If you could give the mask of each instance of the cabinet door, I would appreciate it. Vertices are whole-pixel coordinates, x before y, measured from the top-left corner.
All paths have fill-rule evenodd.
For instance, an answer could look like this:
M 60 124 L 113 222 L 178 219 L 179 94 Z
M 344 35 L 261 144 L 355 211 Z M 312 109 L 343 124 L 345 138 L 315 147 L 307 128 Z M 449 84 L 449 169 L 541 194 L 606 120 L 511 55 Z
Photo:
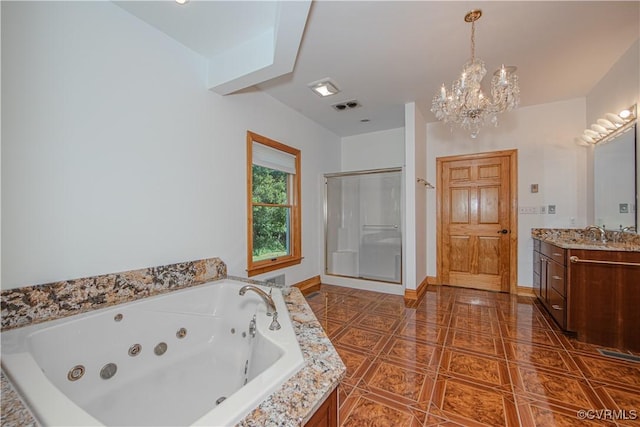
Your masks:
M 305 425 L 305 427 L 338 427 L 338 415 L 337 392 L 337 388 L 329 396 Z
M 547 270 L 548 270 L 549 259 L 542 255 L 541 254 L 540 261 L 540 297 L 545 305 L 548 305 L 547 291 L 548 285 L 548 277 L 547 279 L 548 274 Z
M 548 298 L 548 305 L 549 311 L 558 324 L 564 330 L 566 326 L 566 303 L 565 298 L 561 295 L 554 289 L 550 287 L 547 294 Z
M 565 274 L 566 268 L 556 262 L 550 261 L 547 267 L 548 287 L 553 289 L 562 296 L 565 297 L 566 295 Z
M 533 251 L 533 288 L 534 292 L 538 298 L 544 298 L 541 291 L 541 269 L 542 259 L 541 254 L 537 251 Z
M 568 329 L 577 333 L 579 340 L 604 346 L 635 351 L 640 351 L 640 265 L 640 252 L 634 252 L 571 250 L 570 254 L 581 260 L 587 260 L 592 262 L 570 262 L 568 285 L 569 283 Z

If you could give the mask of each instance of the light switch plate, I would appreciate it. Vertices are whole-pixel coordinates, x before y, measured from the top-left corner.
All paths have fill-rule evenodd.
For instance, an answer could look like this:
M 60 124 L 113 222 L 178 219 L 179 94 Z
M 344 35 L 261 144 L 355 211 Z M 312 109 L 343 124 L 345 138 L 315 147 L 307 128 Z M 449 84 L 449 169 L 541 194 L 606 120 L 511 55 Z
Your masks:
M 556 205 L 548 205 L 548 214 L 555 214 L 556 212 Z
M 629 213 L 629 207 L 628 203 L 620 203 L 619 206 L 619 213 Z

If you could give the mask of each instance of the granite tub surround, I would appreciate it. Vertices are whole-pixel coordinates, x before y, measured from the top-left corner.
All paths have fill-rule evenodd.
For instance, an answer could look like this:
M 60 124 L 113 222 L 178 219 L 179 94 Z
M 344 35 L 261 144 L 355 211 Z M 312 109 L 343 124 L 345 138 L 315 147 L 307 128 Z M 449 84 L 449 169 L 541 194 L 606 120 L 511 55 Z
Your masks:
M 340 357 L 300 291 L 292 287 L 285 299 L 305 362 L 303 368 L 295 374 L 277 391 L 270 396 L 237 425 L 244 427 L 294 427 L 303 426 L 311 417 L 317 409 L 338 385 L 346 373 L 346 368 Z
M 224 278 L 262 285 L 268 285 L 263 282 L 226 275 L 226 264 L 217 258 L 203 260 L 82 279 L 29 287 L 2 292 L 3 329 L 9 329 L 77 314 Z M 346 368 L 299 289 L 284 287 L 282 291 L 305 363 L 302 368 L 238 424 L 243 427 L 256 426 L 301 427 L 338 385 L 345 374 Z M 2 388 L 2 403 L 0 421 L 2 427 L 40 425 L 12 386 L 3 371 L 0 376 Z M 56 291 L 62 292 L 63 298 L 57 295 Z M 5 315 L 9 318 L 5 325 Z
M 1 392 L 2 396 L 0 408 L 0 424 L 4 427 L 30 427 L 39 425 L 35 420 L 31 412 L 23 403 L 18 394 L 4 374 L 4 372 L 0 372 Z
M 244 427 L 296 427 L 303 426 L 332 391 L 336 388 L 346 373 L 346 368 L 337 352 L 299 290 L 292 288 L 285 299 L 305 362 L 304 366 L 281 387 L 242 420 L 238 425 Z M 3 373 L 1 377 L 2 383 L 2 406 L 1 427 L 34 426 L 38 425 L 31 413 L 24 405 Z
M 0 293 L 2 320 L 2 330 L 53 320 L 168 292 L 224 278 L 228 275 L 225 263 L 219 257 L 199 260 L 89 277 L 5 290 Z
M 562 248 L 569 249 L 578 249 L 599 250 L 640 252 L 640 235 L 633 233 L 621 233 L 615 230 L 606 230 L 606 242 L 604 243 L 594 240 L 586 236 L 584 229 L 561 229 L 539 228 L 533 228 L 531 231 L 532 238 L 550 243 Z

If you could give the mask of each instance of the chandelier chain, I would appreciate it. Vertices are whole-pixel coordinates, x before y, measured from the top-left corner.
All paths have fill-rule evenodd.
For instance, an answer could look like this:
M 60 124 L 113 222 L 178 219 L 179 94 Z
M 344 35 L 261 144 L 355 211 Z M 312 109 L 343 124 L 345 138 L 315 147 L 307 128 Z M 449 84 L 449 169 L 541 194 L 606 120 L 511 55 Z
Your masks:
M 475 19 L 471 24 L 471 61 L 473 62 L 475 59 Z

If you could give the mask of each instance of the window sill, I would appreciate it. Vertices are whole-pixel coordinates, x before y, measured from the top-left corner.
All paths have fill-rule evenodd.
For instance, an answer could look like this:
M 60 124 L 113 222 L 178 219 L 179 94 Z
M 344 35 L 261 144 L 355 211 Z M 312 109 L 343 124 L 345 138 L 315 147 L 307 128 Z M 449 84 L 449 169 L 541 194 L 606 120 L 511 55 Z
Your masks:
M 295 265 L 300 264 L 303 258 L 301 257 L 297 257 L 295 258 L 289 258 L 280 260 L 263 262 L 254 265 L 247 269 L 248 275 L 250 277 L 283 268 Z

